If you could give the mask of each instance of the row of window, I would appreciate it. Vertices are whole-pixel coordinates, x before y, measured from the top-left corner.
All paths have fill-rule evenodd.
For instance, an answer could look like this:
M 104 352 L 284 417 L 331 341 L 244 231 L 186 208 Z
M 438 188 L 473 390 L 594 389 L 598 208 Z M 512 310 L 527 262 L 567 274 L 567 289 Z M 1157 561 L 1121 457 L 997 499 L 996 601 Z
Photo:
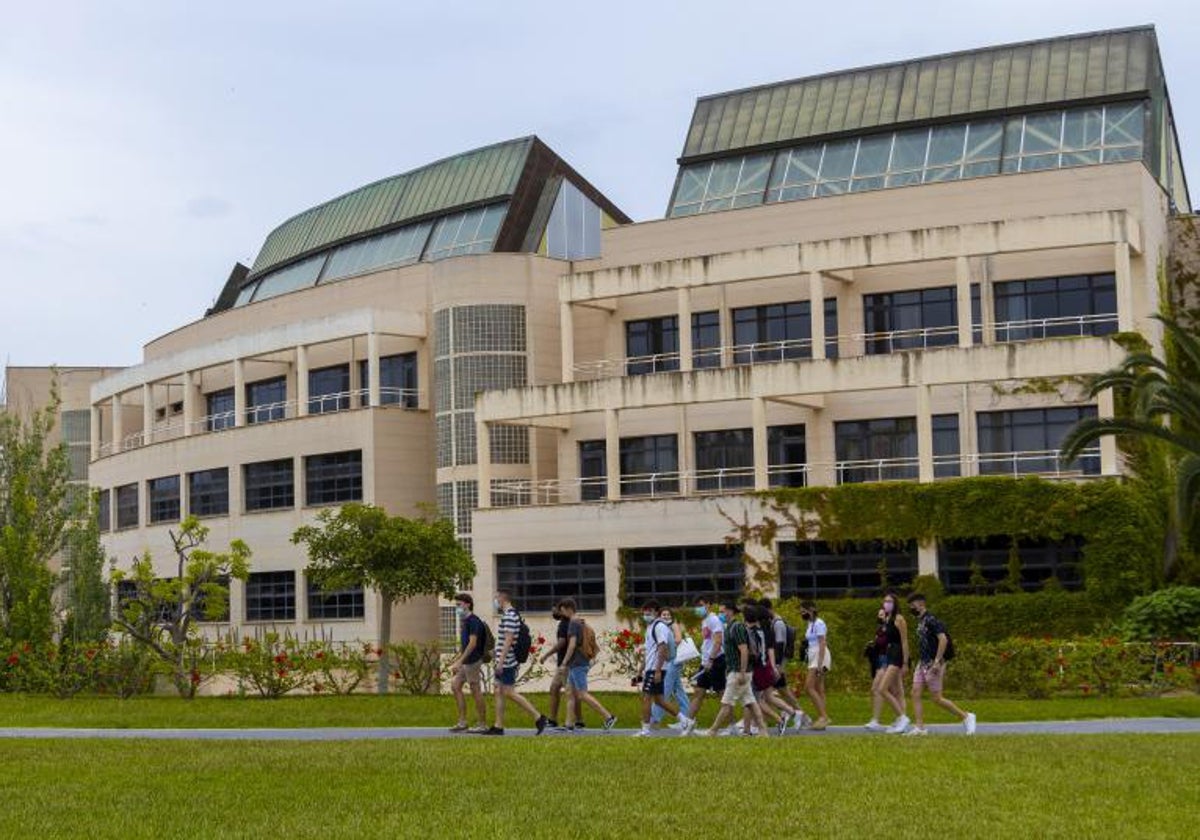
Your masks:
M 1115 274 L 1106 273 L 996 282 L 993 286 L 995 332 L 997 342 L 1021 341 L 1067 335 L 1107 335 L 1117 331 Z M 866 354 L 884 354 L 901 350 L 958 344 L 957 287 L 949 286 L 863 295 L 863 331 L 868 337 L 865 347 Z M 795 301 L 731 309 L 730 317 L 733 346 L 731 356 L 734 365 L 812 357 L 811 302 Z M 679 370 L 679 329 L 677 315 L 625 321 L 626 373 L 633 375 Z M 694 368 L 720 367 L 722 358 L 719 313 L 715 310 L 692 314 L 692 362 Z M 838 328 L 837 300 L 831 297 L 823 303 L 827 358 L 838 357 Z M 972 284 L 972 322 L 977 344 L 982 338 L 982 321 L 979 284 Z
M 779 581 L 781 597 L 817 597 L 866 596 L 880 592 L 886 579 L 888 587 L 910 584 L 918 573 L 917 543 L 910 541 L 897 546 L 875 541 L 835 545 L 820 541 L 780 542 L 779 547 Z M 689 604 L 702 595 L 736 598 L 741 595 L 746 575 L 741 546 L 720 544 L 626 549 L 622 551 L 622 605 L 635 608 L 648 599 L 674 605 Z M 977 572 L 989 586 L 1007 578 L 1013 553 L 1021 564 L 1021 587 L 1034 591 L 1052 576 L 1069 589 L 1081 587 L 1080 560 L 1084 541 L 1070 536 L 1058 541 L 1019 539 L 997 536 L 981 539 L 947 540 L 938 544 L 939 576 L 948 592 L 970 592 L 978 586 Z M 581 610 L 601 612 L 605 609 L 604 551 L 586 550 L 496 555 L 497 586 L 511 592 L 517 605 L 525 612 L 549 612 L 561 598 L 574 598 Z
M 244 585 L 244 620 L 248 622 L 275 621 L 294 621 L 297 616 L 297 597 L 296 572 L 292 571 L 251 572 Z M 362 619 L 365 614 L 364 590 L 360 585 L 331 591 L 324 589 L 306 577 L 306 619 L 310 621 L 329 620 Z M 117 584 L 117 600 L 119 607 L 133 596 L 135 585 L 133 581 L 123 580 Z M 207 620 L 227 620 L 227 616 L 206 616 Z M 160 608 L 161 618 L 166 619 L 165 611 L 171 608 L 163 604 Z M 228 587 L 231 581 L 224 579 L 222 583 Z
M 361 449 L 304 456 L 305 506 L 312 506 L 361 501 L 363 494 Z M 294 459 L 287 458 L 242 465 L 243 507 L 246 512 L 291 508 L 295 505 Z M 203 517 L 228 514 L 230 505 L 229 468 L 222 467 L 187 473 L 188 515 Z M 149 524 L 177 522 L 182 518 L 181 478 L 178 474 L 150 479 L 145 482 Z M 132 483 L 114 488 L 117 529 L 138 527 L 140 521 L 139 484 Z M 112 497 L 108 488 L 99 491 L 98 517 L 100 530 L 107 531 L 112 527 Z
M 346 363 L 313 369 L 308 372 L 308 414 L 314 414 L 346 410 L 351 406 L 350 364 Z M 417 357 L 415 352 L 380 357 L 380 404 L 411 408 L 417 408 Z M 245 384 L 246 424 L 253 424 L 281 420 L 287 416 L 287 377 L 280 376 Z M 235 392 L 232 387 L 206 394 L 206 427 L 208 431 L 218 431 L 236 426 Z M 368 374 L 368 360 L 359 360 L 360 405 L 369 407 Z

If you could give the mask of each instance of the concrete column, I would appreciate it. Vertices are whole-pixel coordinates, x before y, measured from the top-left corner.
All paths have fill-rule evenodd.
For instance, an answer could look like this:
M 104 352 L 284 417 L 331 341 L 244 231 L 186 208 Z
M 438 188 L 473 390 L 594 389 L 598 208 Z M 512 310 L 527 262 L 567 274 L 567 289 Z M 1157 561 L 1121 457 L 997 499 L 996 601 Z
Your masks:
M 153 442 L 153 428 L 155 419 L 155 415 L 153 397 L 153 385 L 149 383 L 145 383 L 142 387 L 143 408 L 142 411 L 143 416 L 142 429 L 142 445 L 147 445 Z
M 111 412 L 112 416 L 111 433 L 112 455 L 121 451 L 122 440 L 123 436 L 123 408 L 121 394 L 114 394 L 111 398 Z
M 956 269 L 958 341 L 960 347 L 972 347 L 971 288 L 971 279 L 970 260 L 964 256 L 958 256 L 956 260 Z
M 297 456 L 293 458 L 293 484 L 295 507 L 302 508 L 307 506 L 307 500 L 305 496 L 305 465 L 303 457 Z
M 380 406 L 381 404 L 380 338 L 377 333 L 372 332 L 367 335 L 367 354 L 368 358 L 367 371 L 367 381 L 366 385 L 368 402 L 370 406 Z
M 730 309 L 727 302 L 726 287 L 723 283 L 719 288 L 718 312 L 719 322 L 719 341 L 721 348 L 720 366 L 724 368 L 732 365 L 733 355 L 732 347 L 733 343 L 733 333 Z
M 766 401 L 759 396 L 751 399 L 752 421 L 752 443 L 754 474 L 754 489 L 758 491 L 769 489 L 769 458 Z
M 193 371 L 184 371 L 182 375 L 183 403 L 183 434 L 186 436 L 194 433 L 196 420 L 197 390 Z
M 690 288 L 684 287 L 677 290 L 677 306 L 678 344 L 680 359 L 679 370 L 684 371 L 691 371 L 693 366 L 692 316 L 691 293 Z
M 619 548 L 604 548 L 605 605 L 605 611 L 608 616 L 616 616 L 617 612 L 622 605 L 620 601 L 621 557 Z
M 814 486 L 833 486 L 837 484 L 837 477 L 835 465 L 837 459 L 834 426 L 832 421 L 824 411 L 813 411 L 805 424 L 806 444 L 806 452 L 809 466 L 808 483 Z
M 101 429 L 101 412 L 98 405 L 92 404 L 90 408 L 89 437 L 90 447 L 90 460 L 96 460 L 99 456 Z
M 1130 332 L 1135 330 L 1135 319 L 1133 286 L 1131 272 L 1129 243 L 1125 242 L 1119 242 L 1114 244 L 1114 262 L 1115 284 L 1118 314 L 1118 332 Z
M 309 381 L 309 365 L 306 346 L 298 345 L 295 349 L 296 366 L 297 404 L 296 417 L 306 417 L 309 413 L 309 400 L 310 396 Z
M 569 383 L 575 381 L 575 359 L 573 306 L 568 302 L 560 302 L 561 374 L 563 383 Z
M 620 441 L 618 410 L 614 409 L 605 409 L 604 417 L 605 423 L 606 498 L 611 501 L 621 499 L 621 484 L 619 451 Z
M 1119 456 L 1116 436 L 1107 435 L 1100 438 L 1099 444 L 1100 452 L 1100 471 L 1102 475 L 1110 476 L 1119 474 Z M 1097 394 L 1097 414 L 1100 419 L 1108 419 L 1114 417 L 1114 397 L 1111 389 L 1107 389 Z
M 992 277 L 992 257 L 987 257 L 983 260 L 980 280 L 980 291 L 982 330 L 982 342 L 985 346 L 996 344 L 996 333 L 994 295 Z
M 478 508 L 491 508 L 491 464 L 490 441 L 490 428 L 485 420 L 476 419 L 476 455 L 478 490 Z
M 233 360 L 233 375 L 234 382 L 233 387 L 234 393 L 235 427 L 241 427 L 246 425 L 246 389 L 244 360 L 239 358 Z
M 180 515 L 181 519 L 185 518 L 189 515 L 190 505 L 190 489 L 189 474 L 186 472 L 181 472 L 179 480 L 180 484 L 179 490 L 180 494 Z
M 918 574 L 922 575 L 937 576 L 938 572 L 937 544 L 935 539 L 927 542 L 923 542 L 918 545 Z
M 930 392 L 929 385 L 916 385 L 916 412 L 918 463 L 918 480 L 923 483 L 932 482 L 934 478 L 933 437 Z
M 349 406 L 353 409 L 361 408 L 363 404 L 361 392 L 364 386 L 361 380 L 361 374 L 356 353 L 356 340 L 352 337 L 348 340 L 349 348 L 349 379 L 351 396 Z
M 964 384 L 961 386 L 961 401 L 959 415 L 959 434 L 961 473 L 964 477 L 977 475 L 979 471 L 976 457 L 979 451 L 977 428 L 972 407 L 970 385 Z
M 824 318 L 824 278 L 822 272 L 812 270 L 809 274 L 809 287 L 812 351 L 812 359 L 826 359 L 826 340 Z
M 681 404 L 677 408 L 677 423 L 676 427 L 677 447 L 677 468 L 680 474 L 679 483 L 680 492 L 685 495 L 689 494 L 694 490 L 693 480 L 686 477 L 694 468 L 693 450 L 686 405 Z

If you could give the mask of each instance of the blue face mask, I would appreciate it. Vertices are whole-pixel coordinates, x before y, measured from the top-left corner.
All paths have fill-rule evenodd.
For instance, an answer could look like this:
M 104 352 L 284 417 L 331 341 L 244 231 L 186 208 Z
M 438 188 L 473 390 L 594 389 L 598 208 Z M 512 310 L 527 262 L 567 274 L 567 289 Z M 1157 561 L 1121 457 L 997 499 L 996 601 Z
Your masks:
M 500 603 L 498 599 L 493 599 L 493 609 L 498 612 L 499 612 L 501 608 Z
M 728 619 L 724 613 L 722 613 L 719 617 L 720 620 L 723 625 L 728 623 Z
M 643 613 L 642 616 L 642 621 L 647 624 L 652 623 L 655 619 L 655 615 L 648 613 Z
M 466 609 L 462 607 L 456 607 L 455 611 L 457 618 L 461 620 L 466 617 L 467 613 Z
M 695 606 L 694 609 L 694 613 L 699 617 L 703 618 L 707 616 L 707 607 L 703 606 Z

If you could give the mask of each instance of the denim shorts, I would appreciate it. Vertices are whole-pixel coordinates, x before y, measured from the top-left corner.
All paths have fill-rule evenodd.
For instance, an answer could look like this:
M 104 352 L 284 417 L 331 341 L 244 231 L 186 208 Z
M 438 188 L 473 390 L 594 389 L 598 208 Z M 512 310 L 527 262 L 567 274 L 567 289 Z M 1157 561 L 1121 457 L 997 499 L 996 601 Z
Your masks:
M 591 663 L 583 665 L 573 666 L 569 668 L 567 683 L 570 688 L 579 691 L 587 691 L 588 687 L 587 678 Z
M 519 668 L 518 664 L 508 667 L 502 668 L 497 675 L 497 682 L 502 685 L 509 686 L 515 686 L 517 675 Z

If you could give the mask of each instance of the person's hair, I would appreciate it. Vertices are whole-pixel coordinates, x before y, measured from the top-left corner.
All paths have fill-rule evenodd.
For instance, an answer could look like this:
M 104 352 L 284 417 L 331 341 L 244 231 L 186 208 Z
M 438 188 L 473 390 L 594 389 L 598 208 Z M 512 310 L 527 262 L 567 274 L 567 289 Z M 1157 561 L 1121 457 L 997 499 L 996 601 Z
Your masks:
M 923 602 L 927 601 L 925 595 L 919 592 L 914 592 L 908 596 L 907 601 L 911 604 L 918 601 Z
M 764 597 L 758 601 L 758 605 L 763 608 L 767 610 L 772 610 L 772 601 L 768 598 Z
M 660 609 L 659 603 L 655 600 L 648 600 L 643 603 L 641 608 L 643 612 L 651 611 L 655 613 L 658 613 Z
M 818 613 L 817 604 L 809 599 L 801 604 L 801 610 L 808 612 L 815 617 Z
M 884 592 L 884 599 L 889 598 L 898 603 L 900 599 L 898 593 L 893 589 L 889 589 Z
M 744 606 L 743 612 L 744 620 L 749 623 L 757 623 L 763 621 L 765 614 L 763 608 L 756 603 L 749 603 Z
M 459 593 L 455 595 L 454 600 L 465 604 L 473 610 L 474 606 L 474 601 L 472 596 L 467 593 Z
M 559 610 L 568 609 L 573 612 L 577 611 L 576 603 L 574 599 L 568 597 L 559 600 L 555 608 Z
M 698 606 L 701 605 L 709 606 L 715 603 L 715 599 L 711 596 L 703 594 L 696 597 L 693 603 Z
M 497 589 L 496 592 L 497 597 L 501 599 L 506 600 L 510 603 L 512 603 L 512 596 L 510 591 L 506 589 Z
M 733 600 L 729 600 L 722 604 L 722 608 L 734 613 L 740 613 L 741 609 L 737 603 L 737 602 Z

